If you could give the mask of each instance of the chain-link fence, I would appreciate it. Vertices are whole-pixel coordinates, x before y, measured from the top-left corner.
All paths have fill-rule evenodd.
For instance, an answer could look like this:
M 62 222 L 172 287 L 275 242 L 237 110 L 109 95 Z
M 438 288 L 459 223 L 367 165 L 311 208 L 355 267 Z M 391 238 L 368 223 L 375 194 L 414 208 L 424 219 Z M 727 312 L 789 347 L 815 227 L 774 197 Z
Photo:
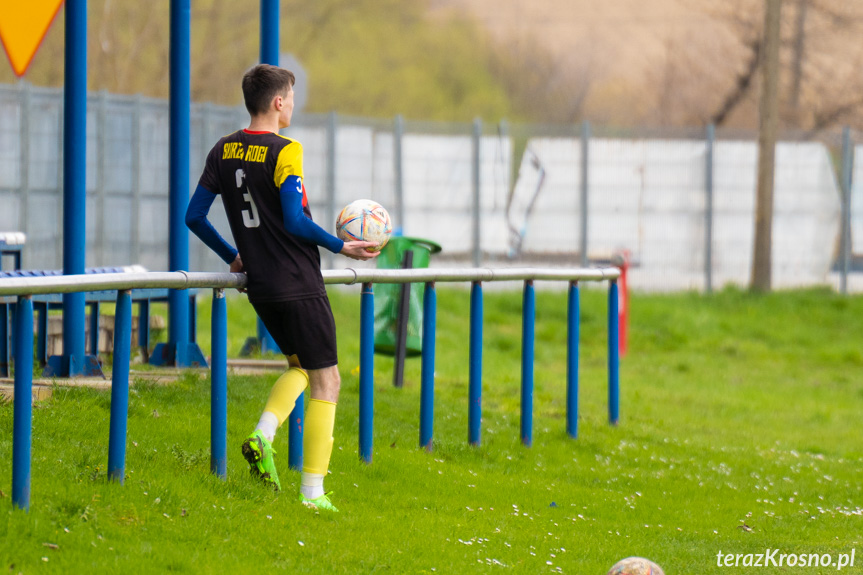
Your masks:
M 728 283 L 746 285 L 751 272 L 758 138 L 752 133 L 705 129 L 609 129 L 588 124 L 563 126 L 425 122 L 303 114 L 283 134 L 303 142 L 306 185 L 314 219 L 331 232 L 340 207 L 359 197 L 374 198 L 389 209 L 396 228 L 406 235 L 429 238 L 444 246 L 433 265 L 590 264 L 627 251 L 631 261 L 630 284 L 637 289 L 714 289 Z M 140 264 L 151 270 L 165 270 L 168 263 L 168 211 L 169 111 L 167 101 L 100 93 L 89 96 L 87 126 L 87 266 Z M 859 134 L 849 133 L 844 154 L 841 133 L 784 134 L 777 146 L 773 232 L 773 276 L 776 287 L 840 283 L 841 270 L 857 270 L 857 254 L 863 255 L 863 166 L 854 166 L 853 158 L 863 147 Z M 62 267 L 62 89 L 32 87 L 23 83 L 0 87 L 0 229 L 27 233 L 24 263 L 30 269 Z M 244 127 L 249 119 L 244 109 L 194 103 L 192 107 L 189 191 L 194 189 L 208 151 L 220 136 Z M 191 241 L 190 266 L 195 271 L 221 270 L 225 265 L 200 242 Z M 209 214 L 218 231 L 229 236 L 227 221 L 219 205 Z M 848 222 L 848 258 L 843 258 L 843 221 Z M 324 268 L 343 265 L 324 250 Z M 848 180 L 852 195 L 843 211 L 843 187 Z

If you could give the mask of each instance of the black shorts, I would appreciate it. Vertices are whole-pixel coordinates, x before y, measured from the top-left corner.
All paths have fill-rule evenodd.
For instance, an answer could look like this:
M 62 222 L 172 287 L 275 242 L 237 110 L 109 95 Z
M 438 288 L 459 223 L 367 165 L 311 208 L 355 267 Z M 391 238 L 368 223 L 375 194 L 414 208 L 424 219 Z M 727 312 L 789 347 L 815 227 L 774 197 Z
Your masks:
M 260 302 L 251 304 L 282 352 L 287 356 L 296 354 L 302 367 L 306 369 L 320 369 L 333 366 L 338 364 L 335 323 L 328 298 L 324 296 L 317 298 L 278 302 Z

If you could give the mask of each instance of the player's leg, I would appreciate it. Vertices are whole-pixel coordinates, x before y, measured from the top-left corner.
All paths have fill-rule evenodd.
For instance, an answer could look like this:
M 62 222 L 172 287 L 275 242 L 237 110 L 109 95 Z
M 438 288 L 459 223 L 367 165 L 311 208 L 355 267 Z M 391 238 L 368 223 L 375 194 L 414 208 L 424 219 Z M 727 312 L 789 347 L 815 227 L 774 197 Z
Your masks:
M 288 357 L 289 369 L 277 379 L 271 390 L 268 400 L 256 427 L 256 431 L 261 431 L 268 440 L 272 442 L 277 430 L 287 419 L 294 408 L 297 400 L 309 385 L 309 377 L 307 372 L 301 368 L 298 358 L 295 354 Z
M 249 464 L 251 474 L 274 486 L 277 490 L 281 489 L 274 457 L 275 453 L 272 444 L 277 429 L 286 421 L 294 407 L 297 399 L 308 385 L 308 375 L 300 366 L 299 360 L 296 355 L 288 355 L 289 369 L 277 380 L 272 388 L 263 412 L 255 429 L 242 443 L 242 453 Z M 255 304 L 255 309 L 283 352 L 291 350 L 291 342 L 285 325 L 290 323 L 290 312 L 283 303 Z
M 309 370 L 311 396 L 305 417 L 303 468 L 301 478 L 300 500 L 308 506 L 332 511 L 336 511 L 324 489 L 323 482 L 327 474 L 334 441 L 333 434 L 336 408 L 340 389 L 340 376 L 336 365 L 321 369 Z

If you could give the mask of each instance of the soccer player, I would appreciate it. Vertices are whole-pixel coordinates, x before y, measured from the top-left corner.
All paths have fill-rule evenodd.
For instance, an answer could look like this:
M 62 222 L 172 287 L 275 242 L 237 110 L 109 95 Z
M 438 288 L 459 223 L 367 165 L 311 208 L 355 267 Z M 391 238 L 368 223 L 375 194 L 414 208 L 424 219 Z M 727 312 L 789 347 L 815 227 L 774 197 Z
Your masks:
M 310 385 L 311 397 L 305 419 L 300 501 L 312 508 L 337 511 L 323 487 L 332 449 L 335 411 L 340 389 L 334 320 L 321 273 L 318 246 L 360 261 L 377 256 L 364 248 L 375 246 L 370 242 L 344 242 L 326 232 L 312 220 L 303 179 L 303 153 L 301 143 L 279 135 L 278 130 L 289 126 L 292 117 L 294 74 L 281 68 L 261 63 L 245 73 L 242 83 L 245 105 L 251 116 L 249 127 L 221 138 L 208 154 L 205 168 L 186 212 L 186 225 L 230 266 L 230 272 L 243 272 L 248 276 L 247 291 L 250 302 L 284 354 L 288 357 L 289 369 L 275 382 L 256 428 L 244 441 L 241 449 L 253 475 L 280 491 L 272 444 L 276 432 L 290 414 L 300 394 Z M 217 195 L 221 195 L 237 250 L 218 234 L 206 217 Z

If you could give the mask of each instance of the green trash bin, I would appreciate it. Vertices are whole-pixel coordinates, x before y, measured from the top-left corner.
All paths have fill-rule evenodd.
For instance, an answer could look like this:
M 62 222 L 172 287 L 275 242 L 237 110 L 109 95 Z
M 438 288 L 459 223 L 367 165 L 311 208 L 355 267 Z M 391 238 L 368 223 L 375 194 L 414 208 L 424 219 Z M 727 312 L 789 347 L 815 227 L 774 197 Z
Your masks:
M 375 351 L 382 354 L 395 355 L 399 309 L 401 293 L 401 284 L 376 284 L 374 288 L 375 296 Z M 378 269 L 401 269 L 405 251 L 413 252 L 412 268 L 428 268 L 431 254 L 441 252 L 441 246 L 430 240 L 404 236 L 396 236 L 391 238 L 376 259 Z M 407 327 L 406 356 L 415 356 L 422 353 L 422 334 L 423 296 L 424 288 L 423 284 L 412 284 L 409 301 L 409 319 Z

